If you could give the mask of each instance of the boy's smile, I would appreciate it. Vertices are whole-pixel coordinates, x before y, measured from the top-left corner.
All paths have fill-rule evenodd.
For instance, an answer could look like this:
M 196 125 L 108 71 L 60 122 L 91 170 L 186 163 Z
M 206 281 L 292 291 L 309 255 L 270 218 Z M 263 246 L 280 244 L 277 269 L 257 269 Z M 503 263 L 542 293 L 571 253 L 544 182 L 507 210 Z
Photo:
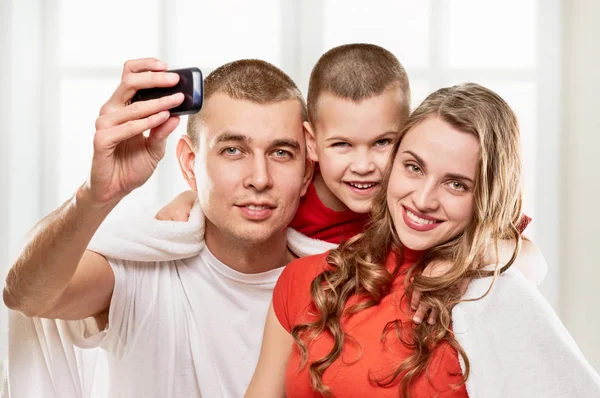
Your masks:
M 368 196 L 373 195 L 376 190 L 378 186 L 379 182 L 371 181 L 345 181 L 351 191 L 360 196 Z

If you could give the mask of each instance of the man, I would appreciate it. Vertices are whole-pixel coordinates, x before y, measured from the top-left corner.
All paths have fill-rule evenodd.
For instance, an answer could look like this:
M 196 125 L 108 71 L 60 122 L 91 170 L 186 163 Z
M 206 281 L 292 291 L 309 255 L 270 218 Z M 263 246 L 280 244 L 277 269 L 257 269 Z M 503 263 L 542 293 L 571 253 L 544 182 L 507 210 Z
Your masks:
M 183 175 L 191 188 L 198 191 L 201 209 L 206 218 L 205 247 L 198 256 L 177 261 L 146 263 L 109 259 L 86 249 L 95 232 L 112 209 L 129 193 L 146 182 L 164 154 L 166 139 L 178 124 L 178 118 L 170 116 L 167 110 L 181 103 L 183 96 L 179 95 L 128 105 L 138 89 L 176 85 L 178 76 L 164 72 L 167 66 L 153 58 L 126 62 L 120 85 L 102 109 L 96 123 L 93 158 L 90 177 L 69 200 L 39 223 L 31 232 L 24 249 L 8 274 L 4 295 L 5 305 L 28 316 L 76 320 L 94 316 L 104 336 L 99 343 L 107 352 L 110 376 L 109 396 L 158 396 L 162 397 L 221 396 L 242 396 L 255 368 L 265 319 L 273 288 L 283 266 L 294 257 L 287 249 L 285 231 L 310 180 L 312 169 L 306 161 L 302 124 L 306 119 L 306 105 L 294 82 L 279 69 L 263 61 L 245 60 L 223 65 L 205 79 L 205 101 L 203 110 L 188 121 L 188 136 L 178 142 L 177 154 Z M 88 330 L 83 337 L 90 339 Z

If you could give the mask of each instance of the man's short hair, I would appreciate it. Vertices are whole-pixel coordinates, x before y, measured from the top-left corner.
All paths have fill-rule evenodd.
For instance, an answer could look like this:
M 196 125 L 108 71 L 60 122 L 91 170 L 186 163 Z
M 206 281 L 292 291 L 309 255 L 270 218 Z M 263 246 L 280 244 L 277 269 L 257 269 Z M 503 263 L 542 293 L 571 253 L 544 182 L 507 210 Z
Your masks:
M 360 43 L 338 46 L 328 51 L 321 56 L 311 73 L 308 92 L 308 115 L 311 123 L 315 123 L 318 116 L 318 100 L 322 93 L 330 93 L 343 99 L 347 99 L 358 102 L 380 94 L 396 83 L 403 94 L 402 118 L 408 117 L 410 110 L 410 87 L 407 73 L 399 61 L 391 52 L 377 45 Z
M 286 73 L 270 63 L 256 59 L 244 59 L 225 64 L 211 72 L 204 80 L 204 102 L 208 101 L 215 93 L 223 93 L 234 99 L 246 100 L 258 104 L 270 104 L 292 99 L 296 99 L 300 103 L 303 121 L 307 121 L 307 110 L 304 98 L 294 82 Z M 202 109 L 200 112 L 189 117 L 187 125 L 187 134 L 196 148 L 198 144 L 198 124 L 205 117 L 205 113 Z

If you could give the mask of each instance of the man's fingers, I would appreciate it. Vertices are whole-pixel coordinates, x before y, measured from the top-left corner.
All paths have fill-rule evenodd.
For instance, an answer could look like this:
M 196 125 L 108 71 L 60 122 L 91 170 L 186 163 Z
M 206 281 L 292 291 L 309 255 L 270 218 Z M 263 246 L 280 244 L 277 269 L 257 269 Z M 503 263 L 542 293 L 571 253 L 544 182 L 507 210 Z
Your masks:
M 156 58 L 151 57 L 149 58 L 144 58 L 126 61 L 123 68 L 123 75 L 130 73 L 137 73 L 145 71 L 163 71 L 167 69 L 167 64 L 163 62 Z
M 174 117 L 170 117 L 167 121 L 153 129 L 151 131 L 148 138 L 151 152 L 156 159 L 160 159 L 164 156 L 166 144 L 166 140 L 169 136 L 177 127 L 180 121 L 180 117 L 176 116 Z
M 117 88 L 110 98 L 102 107 L 100 111 L 100 115 L 112 112 L 124 106 L 133 96 L 137 90 L 133 87 L 129 87 L 128 80 L 132 75 L 139 74 L 143 75 L 145 74 L 140 72 L 163 72 L 167 70 L 167 64 L 155 58 L 141 58 L 143 59 L 130 60 L 126 61 L 123 67 L 121 79 L 121 83 Z
M 413 317 L 413 321 L 417 324 L 419 324 L 424 320 L 426 315 L 429 310 L 429 307 L 422 303 L 421 303 Z
M 170 134 L 176 129 L 179 124 L 180 120 L 180 116 L 172 116 L 164 123 L 151 130 L 149 137 L 150 140 L 158 142 L 161 142 L 167 139 Z
M 176 85 L 179 80 L 179 74 L 170 72 L 157 72 L 147 71 L 142 73 L 131 73 L 126 75 L 122 78 L 121 82 L 109 100 L 101 110 L 101 114 L 110 112 L 125 106 L 134 96 L 138 90 L 159 87 L 171 87 Z
M 184 95 L 181 93 L 175 93 L 175 94 L 157 99 L 137 102 L 126 107 L 104 115 L 101 115 L 96 121 L 96 130 L 100 130 L 105 129 L 131 121 L 141 119 L 175 107 L 181 104 L 184 99 Z
M 143 119 L 131 121 L 106 130 L 102 130 L 96 133 L 94 140 L 95 146 L 97 148 L 106 148 L 113 147 L 120 143 L 143 133 L 143 132 L 163 124 L 169 118 L 170 114 L 168 111 L 163 111 Z
M 124 103 L 132 99 L 135 94 L 138 90 L 159 87 L 171 87 L 176 85 L 179 80 L 179 76 L 177 73 L 169 72 L 161 72 L 145 71 L 147 72 L 131 73 L 123 77 L 121 83 L 113 95 L 116 99 Z

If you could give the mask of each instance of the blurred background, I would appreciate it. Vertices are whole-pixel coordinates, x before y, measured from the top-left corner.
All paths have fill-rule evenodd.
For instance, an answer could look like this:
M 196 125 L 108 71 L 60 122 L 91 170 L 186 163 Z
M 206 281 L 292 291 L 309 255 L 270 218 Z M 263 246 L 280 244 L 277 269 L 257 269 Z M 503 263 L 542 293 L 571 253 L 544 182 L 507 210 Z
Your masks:
M 240 58 L 262 58 L 280 67 L 294 79 L 305 95 L 312 66 L 324 51 L 343 43 L 366 42 L 381 45 L 394 53 L 408 70 L 413 94 L 413 107 L 437 88 L 470 80 L 490 87 L 504 97 L 520 117 L 524 169 L 525 212 L 534 219 L 526 234 L 541 248 L 550 269 L 540 289 L 562 319 L 592 365 L 600 371 L 600 261 L 597 257 L 600 189 L 600 110 L 600 44 L 600 2 L 596 0 L 422 0 L 352 0 L 255 0 L 115 0 L 93 1 L 59 0 L 0 0 L 0 272 L 2 279 L 17 254 L 26 231 L 70 196 L 89 174 L 95 120 L 101 107 L 119 82 L 122 65 L 128 59 L 153 56 L 168 62 L 171 68 L 197 66 L 206 74 L 221 64 Z M 169 140 L 167 155 L 150 181 L 132 194 L 136 201 L 161 205 L 186 188 L 175 160 L 175 145 L 186 120 Z M 0 358 L 6 357 L 6 307 L 0 306 Z

